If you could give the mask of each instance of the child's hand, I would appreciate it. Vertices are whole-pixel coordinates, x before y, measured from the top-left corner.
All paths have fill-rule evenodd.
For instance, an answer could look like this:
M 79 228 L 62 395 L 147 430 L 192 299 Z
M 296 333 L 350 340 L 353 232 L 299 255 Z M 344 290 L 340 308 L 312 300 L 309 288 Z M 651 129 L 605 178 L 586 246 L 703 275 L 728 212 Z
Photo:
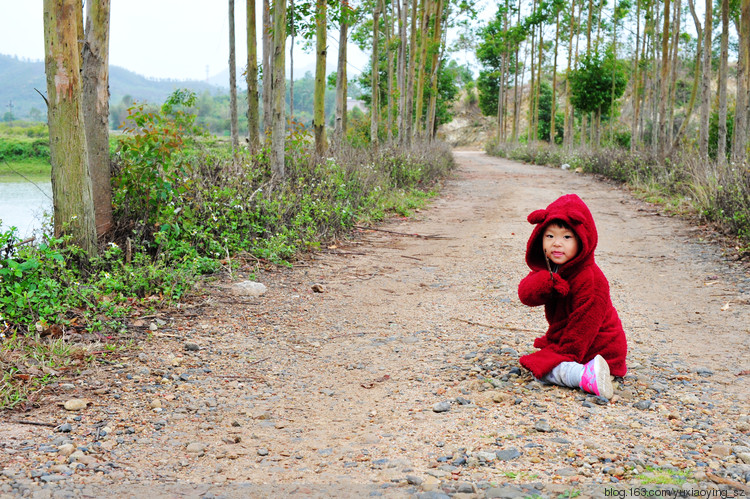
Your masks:
M 556 291 L 562 296 L 567 296 L 570 290 L 568 283 L 557 274 L 552 274 L 553 288 Z

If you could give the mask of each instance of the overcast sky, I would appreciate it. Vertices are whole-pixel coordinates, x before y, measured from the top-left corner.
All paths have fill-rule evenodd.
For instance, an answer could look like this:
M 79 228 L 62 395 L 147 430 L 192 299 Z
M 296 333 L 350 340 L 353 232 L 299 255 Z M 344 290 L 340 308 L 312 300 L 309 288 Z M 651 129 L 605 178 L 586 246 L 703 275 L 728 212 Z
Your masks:
M 147 77 L 160 78 L 205 80 L 207 75 L 212 76 L 228 68 L 228 2 L 224 0 L 111 0 L 110 64 L 122 67 Z M 0 0 L 0 53 L 36 60 L 44 60 L 44 45 L 42 0 Z M 237 60 L 239 66 L 244 67 L 246 63 L 246 30 L 245 1 L 236 0 L 235 24 Z M 302 76 L 305 70 L 314 70 L 314 55 L 305 53 L 298 45 L 294 53 L 295 79 Z M 368 57 L 350 43 L 349 54 L 349 75 L 360 72 L 368 63 Z M 328 72 L 335 71 L 338 48 L 338 32 L 330 30 L 329 35 Z M 259 9 L 262 2 L 257 1 Z

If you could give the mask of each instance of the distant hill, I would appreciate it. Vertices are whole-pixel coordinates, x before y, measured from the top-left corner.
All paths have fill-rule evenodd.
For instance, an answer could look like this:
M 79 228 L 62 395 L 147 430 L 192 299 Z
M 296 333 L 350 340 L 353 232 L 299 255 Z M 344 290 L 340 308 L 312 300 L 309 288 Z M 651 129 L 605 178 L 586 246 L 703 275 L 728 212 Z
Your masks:
M 14 119 L 35 120 L 46 121 L 46 105 L 36 89 L 46 95 L 46 81 L 43 62 L 23 60 L 0 53 L 0 118 L 5 117 L 6 113 L 11 112 Z M 130 96 L 133 100 L 160 103 L 177 88 L 188 88 L 199 94 L 207 90 L 212 94 L 225 94 L 229 90 L 200 81 L 188 80 L 183 81 L 150 79 L 120 67 L 110 66 L 110 83 L 111 103 L 120 102 L 124 96 Z

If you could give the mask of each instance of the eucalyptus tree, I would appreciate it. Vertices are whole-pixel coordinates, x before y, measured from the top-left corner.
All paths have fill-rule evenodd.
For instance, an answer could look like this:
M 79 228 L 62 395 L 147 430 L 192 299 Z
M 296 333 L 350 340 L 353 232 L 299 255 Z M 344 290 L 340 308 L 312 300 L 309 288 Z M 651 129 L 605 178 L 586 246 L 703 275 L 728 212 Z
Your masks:
M 274 175 L 279 179 L 283 179 L 285 175 L 285 141 L 286 121 L 285 90 L 285 51 L 287 16 L 286 0 L 275 0 L 273 7 L 273 60 L 272 83 L 271 158 L 271 168 Z
M 239 132 L 237 108 L 236 61 L 235 32 L 235 4 L 234 0 L 229 0 L 229 27 L 229 75 L 230 97 L 230 128 L 231 144 L 233 153 L 236 158 L 239 148 Z
M 257 151 L 259 144 L 259 136 L 258 73 L 257 50 L 256 17 L 256 4 L 255 0 L 246 0 L 247 38 L 247 67 L 246 74 L 248 109 L 247 117 L 248 121 L 248 138 L 250 150 L 253 154 Z
M 97 252 L 97 240 L 95 214 L 91 178 L 88 165 L 88 153 L 82 105 L 81 60 L 78 26 L 82 24 L 81 4 L 76 0 L 43 0 L 43 16 L 48 113 L 55 235 L 71 234 L 73 242 L 84 250 L 86 254 L 94 256 Z

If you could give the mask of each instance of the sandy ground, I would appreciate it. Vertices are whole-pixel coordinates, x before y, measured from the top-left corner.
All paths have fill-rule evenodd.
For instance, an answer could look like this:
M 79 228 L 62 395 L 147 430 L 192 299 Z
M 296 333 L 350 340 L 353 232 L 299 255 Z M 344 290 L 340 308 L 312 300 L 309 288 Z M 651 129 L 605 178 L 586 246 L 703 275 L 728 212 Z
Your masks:
M 684 221 L 666 217 L 617 186 L 574 173 L 492 158 L 475 151 L 456 151 L 457 170 L 437 200 L 410 219 L 396 220 L 375 230 L 360 229 L 351 240 L 336 243 L 289 269 L 264 270 L 254 276 L 268 288 L 260 297 L 236 296 L 224 282 L 207 285 L 201 298 L 163 316 L 153 339 L 112 365 L 100 364 L 81 377 L 51 389 L 40 408 L 25 414 L 8 413 L 0 425 L 0 494 L 32 496 L 66 490 L 72 495 L 191 496 L 405 496 L 446 493 L 466 497 L 554 496 L 564 490 L 635 486 L 661 471 L 692 476 L 687 486 L 748 491 L 750 431 L 750 273 L 725 259 L 718 248 Z M 598 263 L 610 281 L 612 297 L 629 337 L 628 376 L 616 384 L 616 397 L 606 406 L 579 391 L 539 385 L 517 362 L 546 327 L 542 310 L 521 305 L 516 286 L 525 273 L 524 248 L 532 228 L 525 215 L 572 191 L 589 205 L 599 229 Z M 55 404 L 79 397 L 92 402 L 86 410 L 71 413 Z M 70 433 L 10 421 L 70 422 Z M 433 411 L 438 402 L 448 402 L 450 411 Z M 77 448 L 79 460 L 64 455 Z

